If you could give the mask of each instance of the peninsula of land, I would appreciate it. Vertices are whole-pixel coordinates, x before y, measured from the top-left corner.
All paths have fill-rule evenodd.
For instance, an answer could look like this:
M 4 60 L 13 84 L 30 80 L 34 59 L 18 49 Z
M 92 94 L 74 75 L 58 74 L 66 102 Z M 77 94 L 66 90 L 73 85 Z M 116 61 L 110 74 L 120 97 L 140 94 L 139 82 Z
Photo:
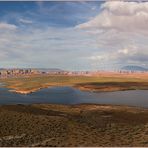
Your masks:
M 32 74 L 24 75 L 20 75 L 16 77 L 12 77 L 2 78 L 1 77 L 0 82 L 4 84 L 4 86 L 8 88 L 9 90 L 10 91 L 18 93 L 25 94 L 31 93 L 39 90 L 40 89 L 49 87 L 68 86 L 76 88 L 85 91 L 102 92 L 102 91 L 106 92 L 110 91 L 135 90 L 147 90 L 148 88 L 148 74 L 146 71 L 145 73 L 139 72 L 132 73 L 106 72 L 97 72 L 99 73 L 83 74 L 76 74 L 72 75 L 63 73 L 58 73 L 54 74 L 50 73 L 45 74 L 41 73 Z

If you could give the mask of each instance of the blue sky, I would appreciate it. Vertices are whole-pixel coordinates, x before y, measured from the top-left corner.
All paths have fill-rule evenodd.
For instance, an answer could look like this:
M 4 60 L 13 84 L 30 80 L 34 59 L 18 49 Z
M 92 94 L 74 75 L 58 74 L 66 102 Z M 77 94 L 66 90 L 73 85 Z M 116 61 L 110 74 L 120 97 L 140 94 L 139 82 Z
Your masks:
M 20 18 L 25 18 L 31 20 L 35 24 L 37 24 L 37 26 L 44 27 L 50 27 L 48 26 L 57 27 L 73 27 L 88 20 L 99 12 L 99 7 L 101 3 L 102 2 L 51 2 L 53 1 L 45 2 L 21 2 L 17 1 L 19 2 L 0 2 L 0 13 L 1 21 L 6 21 L 13 24 L 21 26 L 22 24 L 17 20 Z
M 116 1 L 110 2 L 101 1 L 93 2 L 43 2 L 21 2 L 0 2 L 0 59 L 1 67 L 19 67 L 52 68 L 59 68 L 69 70 L 82 70 L 117 69 L 126 65 L 138 65 L 146 67 L 148 66 L 147 37 L 148 3 L 128 2 L 120 2 Z

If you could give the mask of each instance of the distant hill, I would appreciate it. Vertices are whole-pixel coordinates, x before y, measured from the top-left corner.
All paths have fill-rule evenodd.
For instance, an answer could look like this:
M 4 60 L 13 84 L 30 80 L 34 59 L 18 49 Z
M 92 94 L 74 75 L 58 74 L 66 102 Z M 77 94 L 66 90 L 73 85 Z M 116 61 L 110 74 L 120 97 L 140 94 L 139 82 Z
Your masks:
M 134 71 L 148 71 L 148 69 L 144 68 L 145 67 L 130 65 L 132 66 L 125 66 L 121 68 L 121 70 Z
M 58 72 L 65 71 L 57 68 L 35 68 L 39 71 L 44 72 Z

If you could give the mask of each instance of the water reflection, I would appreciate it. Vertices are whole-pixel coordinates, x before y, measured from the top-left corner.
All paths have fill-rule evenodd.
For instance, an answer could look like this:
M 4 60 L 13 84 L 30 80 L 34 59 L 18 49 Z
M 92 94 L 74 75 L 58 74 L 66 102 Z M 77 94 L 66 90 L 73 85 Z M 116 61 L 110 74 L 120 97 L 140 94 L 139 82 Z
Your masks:
M 48 103 L 67 104 L 71 104 L 88 103 L 92 103 L 109 104 L 126 105 L 144 107 L 148 107 L 148 91 L 146 90 L 137 90 L 109 92 L 94 93 L 92 92 L 86 92 L 75 89 L 71 87 L 52 87 L 54 88 L 50 88 L 42 89 L 36 92 L 26 95 L 19 94 L 10 92 L 5 88 L 0 88 L 0 104 L 19 104 L 24 103 L 22 104 L 42 103 Z

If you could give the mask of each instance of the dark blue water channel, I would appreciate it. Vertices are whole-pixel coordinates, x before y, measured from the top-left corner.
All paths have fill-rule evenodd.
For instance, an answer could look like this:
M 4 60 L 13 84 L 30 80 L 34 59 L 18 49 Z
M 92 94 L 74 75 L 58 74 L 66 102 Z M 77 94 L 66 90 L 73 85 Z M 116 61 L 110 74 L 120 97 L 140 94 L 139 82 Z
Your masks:
M 135 106 L 144 107 L 148 108 L 148 91 L 146 90 L 132 90 L 126 91 L 106 92 L 101 92 L 97 93 L 81 91 L 71 87 L 52 87 L 54 88 L 50 88 L 42 89 L 36 92 L 25 95 L 21 94 L 18 94 L 13 92 L 9 92 L 8 89 L 4 88 L 0 88 L 0 104 L 24 104 L 43 103 L 47 103 L 66 104 L 72 104 L 89 103 L 106 104 L 125 105 Z

